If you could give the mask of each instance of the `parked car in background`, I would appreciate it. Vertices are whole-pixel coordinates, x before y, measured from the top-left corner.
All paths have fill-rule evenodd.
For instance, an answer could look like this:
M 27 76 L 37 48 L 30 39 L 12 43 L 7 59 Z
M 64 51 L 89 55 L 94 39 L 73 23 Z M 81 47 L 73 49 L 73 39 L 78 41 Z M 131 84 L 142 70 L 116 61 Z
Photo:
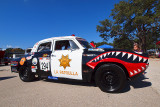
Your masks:
M 0 51 L 0 64 L 3 64 L 8 65 L 9 61 L 10 63 L 9 58 L 5 57 L 5 51 L 1 50 Z
M 147 52 L 149 55 L 150 56 L 155 56 L 156 52 L 156 49 L 151 49 L 147 50 Z

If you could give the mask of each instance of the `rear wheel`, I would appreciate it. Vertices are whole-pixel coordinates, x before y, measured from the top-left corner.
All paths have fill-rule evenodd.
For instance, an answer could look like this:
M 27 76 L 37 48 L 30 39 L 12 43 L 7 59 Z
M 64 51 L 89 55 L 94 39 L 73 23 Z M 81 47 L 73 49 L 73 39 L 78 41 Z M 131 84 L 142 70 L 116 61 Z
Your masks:
M 123 69 L 117 65 L 113 64 L 107 64 L 100 66 L 97 70 L 95 76 L 95 81 L 97 85 L 102 91 L 107 92 L 120 92 L 124 87 L 126 83 L 126 77 L 125 73 Z
M 35 75 L 31 73 L 31 71 L 29 67 L 22 66 L 20 69 L 19 74 L 20 79 L 25 82 L 30 82 L 34 80 L 35 79 Z

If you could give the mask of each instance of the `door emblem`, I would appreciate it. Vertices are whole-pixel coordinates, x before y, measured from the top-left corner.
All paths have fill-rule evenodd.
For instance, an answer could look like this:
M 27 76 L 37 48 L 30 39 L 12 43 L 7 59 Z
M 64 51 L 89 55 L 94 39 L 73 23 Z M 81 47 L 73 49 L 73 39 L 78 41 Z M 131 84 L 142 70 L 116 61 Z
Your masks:
M 26 60 L 26 58 L 24 56 L 20 61 L 20 65 L 24 65 L 24 64 Z
M 33 65 L 37 65 L 38 60 L 36 59 L 38 58 L 33 58 L 32 63 Z
M 60 63 L 60 67 L 61 66 L 65 67 L 63 68 L 66 69 L 66 67 L 70 67 L 69 61 L 70 63 L 71 59 L 68 58 L 68 55 L 64 56 L 63 54 L 60 60 L 59 58 Z

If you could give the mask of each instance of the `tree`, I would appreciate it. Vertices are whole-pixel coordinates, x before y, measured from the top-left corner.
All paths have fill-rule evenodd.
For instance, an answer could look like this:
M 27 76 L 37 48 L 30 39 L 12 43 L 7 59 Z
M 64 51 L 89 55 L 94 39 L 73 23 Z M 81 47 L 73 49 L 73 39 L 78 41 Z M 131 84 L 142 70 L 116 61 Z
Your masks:
M 13 55 L 10 54 L 13 48 L 7 48 L 5 51 L 5 57 L 11 57 Z
M 121 1 L 117 4 L 114 5 L 114 9 L 112 9 L 111 17 L 112 15 L 113 20 L 111 21 L 107 19 L 100 21 L 100 25 L 97 25 L 97 31 L 100 32 L 100 38 L 101 36 L 104 40 L 108 40 L 110 38 L 119 38 L 123 36 L 124 37 L 125 36 L 131 40 L 138 39 L 141 47 L 143 51 L 146 51 L 147 47 L 147 42 L 149 39 L 150 38 L 154 38 L 151 42 L 157 41 L 157 38 L 160 38 L 160 0 L 130 0 L 126 1 Z
M 26 51 L 20 48 L 15 48 L 11 50 L 11 52 L 18 53 L 24 53 Z
M 7 48 L 5 51 L 5 57 L 11 57 L 12 55 L 12 53 L 25 53 L 25 50 L 24 50 L 20 48 Z
M 108 43 L 104 41 L 103 42 L 99 42 L 95 43 L 96 45 L 96 47 L 98 47 L 105 44 L 113 46 L 113 44 L 112 43 Z
M 133 41 L 131 40 L 126 36 L 122 36 L 119 38 L 115 38 L 113 42 L 114 49 L 115 48 L 122 49 L 133 50 Z

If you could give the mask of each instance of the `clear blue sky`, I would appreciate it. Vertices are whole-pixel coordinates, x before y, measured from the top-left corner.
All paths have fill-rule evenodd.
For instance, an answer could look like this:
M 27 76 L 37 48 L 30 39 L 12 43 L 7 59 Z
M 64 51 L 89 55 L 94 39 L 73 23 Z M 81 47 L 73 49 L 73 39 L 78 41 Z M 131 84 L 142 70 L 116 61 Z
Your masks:
M 98 25 L 100 21 L 110 17 L 109 16 L 111 12 L 111 8 L 112 10 L 114 8 L 114 4 L 119 2 L 121 0 L 0 0 L 0 48 L 4 48 L 10 47 L 14 48 L 19 47 L 24 49 L 30 47 L 31 47 L 38 41 L 47 38 L 59 36 L 64 36 L 74 34 L 77 36 L 82 37 L 89 41 L 101 42 L 103 39 L 100 38 L 98 32 L 96 32 L 96 25 Z

